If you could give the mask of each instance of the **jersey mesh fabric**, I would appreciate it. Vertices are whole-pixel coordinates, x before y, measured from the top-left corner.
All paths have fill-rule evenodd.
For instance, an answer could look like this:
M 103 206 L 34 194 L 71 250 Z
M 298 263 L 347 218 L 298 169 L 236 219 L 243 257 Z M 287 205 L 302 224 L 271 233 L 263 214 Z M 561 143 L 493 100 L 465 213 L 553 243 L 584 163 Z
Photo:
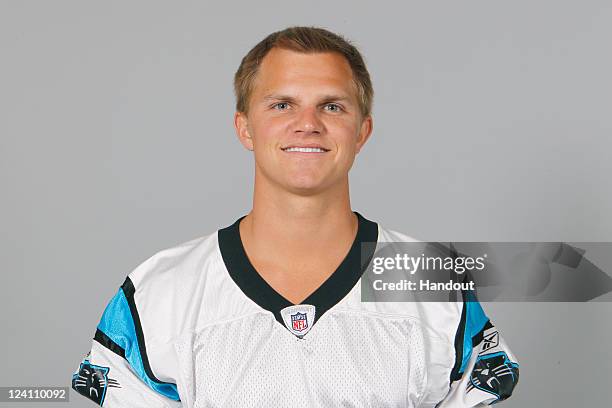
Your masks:
M 328 311 L 302 340 L 294 336 L 269 313 L 263 312 L 209 325 L 192 335 L 192 341 L 184 341 L 177 346 L 184 381 L 193 383 L 192 398 L 194 407 L 283 406 L 299 407 L 334 406 L 357 407 L 395 407 L 416 406 L 426 388 L 425 356 L 423 350 L 423 333 L 417 323 L 405 318 L 347 311 Z M 399 373 L 391 377 L 387 373 Z

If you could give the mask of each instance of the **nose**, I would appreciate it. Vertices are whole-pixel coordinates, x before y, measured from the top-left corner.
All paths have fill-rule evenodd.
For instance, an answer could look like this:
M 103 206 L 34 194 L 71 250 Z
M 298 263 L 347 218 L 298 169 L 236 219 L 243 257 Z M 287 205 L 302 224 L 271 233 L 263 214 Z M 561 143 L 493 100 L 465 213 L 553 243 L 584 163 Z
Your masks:
M 314 134 L 320 134 L 323 130 L 323 124 L 319 116 L 319 113 L 316 108 L 312 107 L 308 107 L 301 110 L 299 114 L 297 115 L 295 124 L 294 125 L 294 129 L 295 133 L 300 133 L 305 135 Z

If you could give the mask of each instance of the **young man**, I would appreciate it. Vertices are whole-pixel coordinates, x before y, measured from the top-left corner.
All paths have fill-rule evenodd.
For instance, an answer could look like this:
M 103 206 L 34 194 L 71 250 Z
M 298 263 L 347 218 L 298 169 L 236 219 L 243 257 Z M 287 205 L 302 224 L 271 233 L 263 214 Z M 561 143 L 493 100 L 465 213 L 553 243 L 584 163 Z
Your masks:
M 371 104 L 373 92 L 368 72 L 359 52 L 343 38 L 321 28 L 293 27 L 269 35 L 245 56 L 234 78 L 238 105 L 234 123 L 242 146 L 254 152 L 255 176 L 253 208 L 247 215 L 215 233 L 157 253 L 131 272 L 102 315 L 91 349 L 72 378 L 73 389 L 106 407 L 471 407 L 508 398 L 519 376 L 515 360 L 476 302 L 401 303 L 385 302 L 361 302 L 359 282 L 364 270 L 361 260 L 362 242 L 413 241 L 409 237 L 385 229 L 350 209 L 348 172 L 372 132 Z

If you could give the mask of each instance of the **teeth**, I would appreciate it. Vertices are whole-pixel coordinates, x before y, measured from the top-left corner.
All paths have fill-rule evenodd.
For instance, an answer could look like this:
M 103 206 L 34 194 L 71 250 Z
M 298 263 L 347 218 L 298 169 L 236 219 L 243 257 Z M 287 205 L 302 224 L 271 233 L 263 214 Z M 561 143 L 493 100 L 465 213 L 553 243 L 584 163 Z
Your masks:
M 324 152 L 326 151 L 320 148 L 308 148 L 294 147 L 290 147 L 285 149 L 283 149 L 287 152 L 303 152 L 307 153 L 320 152 Z

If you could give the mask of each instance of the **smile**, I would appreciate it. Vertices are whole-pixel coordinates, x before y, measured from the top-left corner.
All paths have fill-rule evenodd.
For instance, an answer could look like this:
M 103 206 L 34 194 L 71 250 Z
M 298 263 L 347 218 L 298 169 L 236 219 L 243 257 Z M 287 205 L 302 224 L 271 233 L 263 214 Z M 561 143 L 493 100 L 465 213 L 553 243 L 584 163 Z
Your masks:
M 327 150 L 322 148 L 314 147 L 289 147 L 281 149 L 286 152 L 292 152 L 311 153 L 323 153 L 329 151 Z

